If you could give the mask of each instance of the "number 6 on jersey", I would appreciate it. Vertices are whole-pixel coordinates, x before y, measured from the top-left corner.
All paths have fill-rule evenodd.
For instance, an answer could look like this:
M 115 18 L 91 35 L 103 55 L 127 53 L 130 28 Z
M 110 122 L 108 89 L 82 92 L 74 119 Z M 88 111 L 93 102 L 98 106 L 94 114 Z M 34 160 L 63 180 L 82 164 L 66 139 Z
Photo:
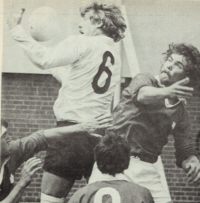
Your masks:
M 108 51 L 106 51 L 103 56 L 103 62 L 101 64 L 97 73 L 93 79 L 92 86 L 93 88 L 95 93 L 100 94 L 104 94 L 108 89 L 110 85 L 112 73 L 106 65 L 106 63 L 109 56 L 111 59 L 111 63 L 113 66 L 114 62 L 114 58 L 112 54 Z M 98 86 L 98 82 L 103 72 L 107 73 L 108 76 L 105 82 L 104 86 L 100 87 Z

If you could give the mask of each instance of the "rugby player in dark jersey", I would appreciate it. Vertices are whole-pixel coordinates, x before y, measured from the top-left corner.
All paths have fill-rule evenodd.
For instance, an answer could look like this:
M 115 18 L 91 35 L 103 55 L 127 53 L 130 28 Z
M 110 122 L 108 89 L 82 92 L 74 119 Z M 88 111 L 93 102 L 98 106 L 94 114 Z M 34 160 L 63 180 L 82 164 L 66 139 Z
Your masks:
M 123 91 L 121 100 L 115 109 L 113 115 L 113 126 L 109 130 L 113 132 L 116 136 L 119 135 L 127 140 L 131 147 L 131 159 L 129 167 L 125 172 L 125 175 L 134 182 L 149 189 L 156 203 L 165 203 L 171 201 L 170 195 L 166 189 L 162 184 L 161 178 L 154 164 L 157 160 L 159 155 L 161 155 L 163 147 L 167 144 L 169 135 L 173 135 L 174 139 L 176 162 L 177 166 L 182 168 L 187 175 L 188 181 L 196 185 L 200 183 L 200 163 L 196 152 L 194 139 L 192 138 L 190 121 L 186 107 L 186 98 L 191 97 L 195 88 L 199 86 L 200 74 L 200 53 L 196 48 L 190 45 L 182 44 L 170 44 L 168 49 L 165 54 L 165 61 L 161 68 L 160 74 L 155 77 L 150 74 L 138 74 L 131 82 L 129 86 Z M 97 171 L 95 168 L 90 181 L 94 181 L 97 176 Z

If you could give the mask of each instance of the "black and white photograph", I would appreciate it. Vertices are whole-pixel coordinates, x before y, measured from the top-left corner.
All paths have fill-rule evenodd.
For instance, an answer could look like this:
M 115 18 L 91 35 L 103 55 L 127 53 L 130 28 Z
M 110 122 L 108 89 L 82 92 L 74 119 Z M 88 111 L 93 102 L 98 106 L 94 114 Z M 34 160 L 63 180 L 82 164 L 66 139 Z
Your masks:
M 188 0 L 0 0 L 0 50 L 1 72 L 1 120 L 0 203 L 200 203 L 200 0 Z

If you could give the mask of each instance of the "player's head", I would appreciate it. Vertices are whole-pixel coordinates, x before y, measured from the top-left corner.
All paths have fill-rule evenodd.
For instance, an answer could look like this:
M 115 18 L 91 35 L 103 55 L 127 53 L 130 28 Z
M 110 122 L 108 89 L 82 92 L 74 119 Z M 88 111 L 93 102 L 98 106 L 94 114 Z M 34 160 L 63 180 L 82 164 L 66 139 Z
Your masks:
M 130 148 L 128 144 L 122 137 L 118 136 L 115 135 L 110 132 L 108 132 L 102 139 L 100 143 L 96 146 L 95 151 L 95 157 L 97 164 L 98 168 L 101 172 L 105 174 L 109 174 L 113 176 L 118 173 L 123 173 L 124 170 L 128 168 L 130 157 Z
M 194 47 L 194 46 L 181 43 L 182 44 L 173 44 L 173 43 L 169 45 L 169 49 L 164 53 L 165 57 L 164 56 L 165 61 L 161 69 L 160 77 L 161 81 L 161 83 L 167 86 L 168 86 L 182 79 L 187 77 L 191 80 L 189 85 L 193 87 L 197 86 L 200 78 L 200 54 L 197 48 Z
M 124 34 L 126 27 L 126 23 L 125 25 L 124 19 L 120 10 L 117 6 L 113 5 L 104 4 L 100 4 L 96 2 L 93 3 L 88 5 L 87 6 L 80 9 L 82 20 L 79 27 L 82 34 L 90 36 L 94 35 L 98 35 L 98 33 L 100 33 L 112 38 L 115 42 L 120 41 L 124 36 L 123 32 Z
M 9 145 L 10 139 L 8 135 L 7 136 L 7 131 L 8 125 L 7 121 L 2 118 L 1 119 L 1 162 L 4 159 L 8 158 L 10 154 L 9 149 Z

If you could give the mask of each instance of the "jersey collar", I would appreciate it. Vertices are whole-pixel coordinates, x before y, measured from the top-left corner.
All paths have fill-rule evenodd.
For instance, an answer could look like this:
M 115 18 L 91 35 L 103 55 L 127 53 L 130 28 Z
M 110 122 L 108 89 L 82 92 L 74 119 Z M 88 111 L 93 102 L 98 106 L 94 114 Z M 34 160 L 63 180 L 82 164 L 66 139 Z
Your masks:
M 89 184 L 91 184 L 97 182 L 110 181 L 121 180 L 128 181 L 128 180 L 125 176 L 125 175 L 121 173 L 117 174 L 114 176 L 108 174 L 104 174 L 102 173 L 97 175 L 99 176 L 94 179 L 90 181 L 89 180 Z

